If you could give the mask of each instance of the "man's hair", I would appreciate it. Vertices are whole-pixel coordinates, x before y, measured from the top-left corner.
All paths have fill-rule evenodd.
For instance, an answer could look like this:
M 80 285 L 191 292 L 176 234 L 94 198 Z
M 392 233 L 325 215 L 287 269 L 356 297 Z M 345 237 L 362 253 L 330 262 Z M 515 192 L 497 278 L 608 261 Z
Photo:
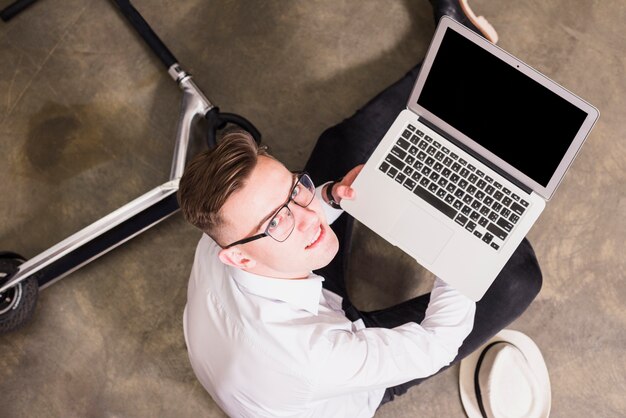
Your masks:
M 216 240 L 223 219 L 220 210 L 232 193 L 242 188 L 256 165 L 258 156 L 262 155 L 270 157 L 265 147 L 259 147 L 251 135 L 246 131 L 235 129 L 225 131 L 218 142 L 217 146 L 194 157 L 185 170 L 179 184 L 178 199 L 183 214 L 186 220 Z

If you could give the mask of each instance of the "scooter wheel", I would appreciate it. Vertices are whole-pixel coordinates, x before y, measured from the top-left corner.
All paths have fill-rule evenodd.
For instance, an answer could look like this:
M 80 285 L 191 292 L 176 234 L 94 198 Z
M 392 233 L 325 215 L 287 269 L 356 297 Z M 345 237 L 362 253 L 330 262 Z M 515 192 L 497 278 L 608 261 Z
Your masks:
M 12 331 L 24 325 L 31 317 L 36 304 L 38 293 L 38 283 L 35 277 L 29 277 L 13 287 L 8 289 L 0 294 L 0 334 Z M 23 263 L 25 259 L 17 254 L 5 252 L 0 252 L 0 284 L 8 280 L 17 272 L 19 265 Z

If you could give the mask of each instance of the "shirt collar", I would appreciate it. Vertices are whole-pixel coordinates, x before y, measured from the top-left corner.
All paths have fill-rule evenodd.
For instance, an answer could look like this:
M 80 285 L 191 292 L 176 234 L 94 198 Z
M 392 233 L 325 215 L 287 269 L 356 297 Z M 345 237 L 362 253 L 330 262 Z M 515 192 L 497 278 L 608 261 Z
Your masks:
M 312 273 L 307 278 L 296 280 L 272 278 L 255 274 L 230 266 L 231 271 L 231 275 L 238 284 L 244 286 L 248 292 L 266 298 L 286 302 L 298 308 L 303 309 L 317 316 L 321 294 L 323 277 Z

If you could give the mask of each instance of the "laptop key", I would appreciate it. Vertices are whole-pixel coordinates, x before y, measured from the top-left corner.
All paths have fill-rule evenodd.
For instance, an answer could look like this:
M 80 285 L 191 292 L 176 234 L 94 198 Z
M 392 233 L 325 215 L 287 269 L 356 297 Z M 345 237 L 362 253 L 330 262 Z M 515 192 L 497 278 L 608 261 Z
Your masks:
M 470 171 L 475 171 L 476 169 L 476 167 L 471 164 L 468 164 L 467 167 Z
M 467 163 L 467 161 L 463 160 L 465 159 L 459 158 L 459 160 L 458 160 L 460 164 L 465 166 Z
M 441 144 L 439 142 L 435 141 L 432 143 L 435 148 L 439 149 L 441 146 Z
M 445 186 L 449 183 L 448 182 L 445 178 L 441 177 L 437 182 L 440 187 L 447 187 Z
M 515 223 L 520 219 L 518 215 L 514 214 L 512 214 L 509 218 L 510 221 L 514 223 Z
M 466 205 L 465 204 L 461 210 L 462 213 L 466 215 L 469 215 L 471 212 L 471 208 L 468 206 Z
M 508 208 L 504 207 L 500 212 L 501 215 L 505 218 L 507 218 L 511 213 L 511 212 Z
M 415 181 L 419 181 L 420 177 L 421 179 L 421 174 L 418 172 L 416 171 L 411 175 L 411 179 Z
M 503 218 L 499 218 L 497 222 L 497 225 L 501 227 L 504 231 L 510 232 L 512 230 L 513 226 L 513 224 L 512 224 L 505 219 Z
M 424 141 L 420 141 L 418 145 L 418 149 L 419 148 L 423 150 L 426 150 L 428 146 L 428 143 Z
M 386 172 L 390 166 L 389 163 L 385 162 L 382 162 L 379 168 L 381 172 Z
M 464 227 L 468 220 L 469 219 L 462 214 L 458 214 L 455 219 L 455 222 Z
M 453 162 L 453 161 L 450 157 L 447 157 L 443 160 L 443 164 L 448 167 L 450 167 L 450 166 Z
M 478 224 L 484 227 L 487 225 L 489 221 L 484 217 L 480 217 L 479 221 L 478 219 Z
M 485 176 L 484 172 L 480 171 L 482 170 L 477 170 L 476 173 L 479 177 L 483 177 Z
M 481 201 L 475 200 L 471 203 L 472 208 L 478 210 L 482 206 L 480 202 Z
M 470 221 L 466 224 L 465 229 L 471 232 L 475 229 L 476 225 L 476 223 Z
M 484 180 L 480 179 L 476 184 L 478 188 L 483 189 L 484 191 L 484 189 L 487 184 Z
M 485 176 L 485 180 L 489 183 L 493 183 L 493 178 L 492 178 L 489 176 Z
M 479 190 L 475 193 L 475 198 L 481 200 L 485 197 L 485 193 L 483 191 Z
M 497 189 L 501 189 L 502 187 L 502 185 L 496 181 L 495 183 L 494 181 L 494 185 Z
M 417 183 L 411 179 L 407 178 L 403 184 L 405 188 L 412 191 L 414 187 L 415 187 Z
M 471 205 L 472 200 L 473 200 L 471 196 L 469 195 L 470 194 L 466 195 L 463 199 L 464 202 L 469 205 L 470 203 Z
M 451 158 L 455 160 L 459 159 L 458 158 L 458 155 L 453 152 L 451 152 L 450 155 Z
M 431 182 L 428 187 L 428 190 L 434 193 L 437 191 L 438 187 L 435 182 Z
M 389 163 L 397 169 L 402 171 L 405 165 L 404 162 L 390 154 L 386 156 L 385 161 Z
M 415 157 L 410 155 L 405 158 L 405 162 L 410 165 L 413 165 L 415 161 Z
M 446 190 L 450 193 L 454 193 L 456 189 L 456 186 L 452 183 L 448 183 Z
M 395 179 L 397 183 L 403 183 L 406 178 L 406 175 L 402 173 L 398 173 Z
M 502 189 L 502 190 L 506 195 L 510 195 L 511 193 L 511 191 L 505 187 L 505 188 Z
M 495 190 L 495 188 L 493 186 L 489 185 L 485 188 L 485 192 L 490 195 L 492 195 Z
M 429 166 L 434 166 L 432 165 L 436 162 L 435 161 L 432 157 L 427 157 L 425 163 Z
M 490 246 L 496 250 L 497 250 L 499 249 L 499 245 L 494 242 L 493 242 L 489 245 L 492 245 Z
M 387 172 L 387 175 L 390 177 L 394 178 L 398 171 L 395 167 L 391 167 Z
M 489 196 L 487 196 L 483 199 L 483 203 L 486 205 L 490 206 L 493 202 L 493 198 Z
M 417 135 L 421 137 L 425 136 L 424 135 L 424 133 L 422 131 L 418 130 L 416 130 Z
M 426 153 L 422 152 L 419 152 L 417 155 L 417 159 L 421 161 L 425 161 L 423 160 L 427 157 Z
M 432 142 L 432 138 L 427 135 L 423 138 L 428 142 Z
M 485 216 L 489 216 L 488 215 L 490 212 L 490 210 L 488 206 L 482 205 L 480 209 L 480 213 Z
M 511 196 L 513 200 L 518 201 L 520 200 L 520 198 L 517 194 L 513 193 Z
M 482 237 L 482 233 L 478 232 L 480 231 L 475 230 L 473 233 L 474 235 L 480 239 Z
M 442 171 L 442 175 L 447 178 L 449 177 L 452 172 L 450 172 L 452 171 L 446 168 L 445 167 Z
M 407 138 L 405 139 L 409 139 L 411 137 L 412 133 L 408 130 L 404 130 L 403 134 L 402 132 L 402 137 Z
M 430 181 L 436 182 L 439 178 L 439 174 L 437 172 L 433 171 L 429 176 L 429 178 L 432 180 Z
M 528 207 L 529 205 L 529 203 L 523 199 L 521 199 L 520 202 L 523 207 Z
M 463 204 L 460 200 L 456 199 L 453 204 L 453 207 L 458 210 L 461 210 L 463 206 Z
M 450 153 L 449 149 L 444 146 L 443 145 L 441 149 L 444 154 L 448 154 Z
M 430 193 L 425 189 L 418 185 L 413 192 L 415 194 L 447 216 L 452 219 L 453 219 L 457 212 L 456 210 L 445 203 Z
M 417 145 L 419 141 L 419 137 L 417 135 L 413 135 L 410 140 L 411 143 L 415 145 Z
M 416 127 L 410 124 L 406 127 L 411 131 L 415 131 Z
M 501 229 L 493 223 L 489 223 L 489 224 L 486 229 L 497 237 L 504 241 L 508 235 L 508 234 Z
M 478 176 L 474 174 L 471 174 L 468 179 L 472 184 L 475 184 L 478 180 Z
M 407 150 L 408 150 L 411 145 L 408 141 L 402 138 L 398 138 L 397 142 L 396 140 L 396 145 L 400 146 L 402 149 Z
M 496 202 L 493 203 L 491 207 L 492 207 L 493 211 L 499 212 L 503 205 L 496 201 Z
M 476 193 L 477 188 L 475 186 L 471 185 L 469 185 L 466 189 L 468 193 L 473 194 L 474 194 L 475 191 Z
M 519 215 L 522 215 L 525 209 L 524 207 L 516 203 L 511 204 L 511 208 L 513 211 Z
M 406 151 L 403 150 L 397 146 L 395 146 L 390 150 L 391 154 L 392 154 L 400 159 L 404 159 L 407 155 Z
M 403 171 L 407 176 L 411 176 L 413 172 L 414 171 L 412 167 L 408 166 L 406 166 Z
M 467 178 L 470 172 L 466 168 L 464 168 L 462 169 L 461 170 L 459 174 L 464 178 Z
M 436 195 L 440 198 L 445 200 L 446 193 L 445 189 L 441 188 L 439 188 L 436 193 Z
M 480 216 L 476 211 L 472 211 L 470 215 L 470 220 L 471 218 L 474 222 L 475 221 L 479 220 Z
M 436 150 L 436 148 L 431 145 L 431 146 L 428 147 L 426 151 L 427 151 L 428 154 L 433 155 L 435 154 Z
M 413 166 L 416 170 L 421 170 L 424 166 L 422 162 L 418 161 L 414 163 Z
M 459 181 L 460 177 L 456 174 L 452 174 L 450 178 L 450 182 L 451 181 L 455 183 L 457 183 Z
M 455 162 L 452 166 L 452 169 L 453 171 L 458 173 L 460 170 L 462 168 L 460 164 L 456 163 Z
M 435 158 L 439 161 L 443 161 L 443 160 L 445 156 L 445 154 L 444 154 L 440 151 L 439 151 L 435 154 Z
M 438 163 L 435 163 L 433 167 L 436 171 L 440 172 L 442 170 L 443 166 L 441 163 L 437 162 Z
M 493 196 L 497 201 L 501 201 L 501 200 L 504 196 L 502 192 L 498 191 L 496 191 L 493 195 Z
M 498 220 L 499 218 L 499 214 L 493 211 L 488 215 L 489 220 L 493 221 L 494 222 Z
M 504 197 L 502 200 L 502 204 L 505 206 L 510 206 L 512 202 L 512 199 L 508 197 Z
M 489 244 L 493 238 L 493 235 L 491 233 L 487 232 L 486 232 L 483 237 L 482 239 L 485 243 Z
M 458 183 L 458 186 L 464 189 L 467 187 L 468 183 L 466 180 L 461 179 Z
M 430 181 L 427 177 L 423 177 L 420 182 L 420 185 L 424 187 L 427 187 L 430 182 Z
M 444 199 L 447 203 L 452 205 L 454 201 L 455 200 L 453 195 L 448 193 L 445 197 L 445 199 Z
M 411 146 L 409 150 L 409 154 L 412 156 L 414 156 L 418 153 L 419 149 L 417 147 L 413 146 Z
M 426 176 L 428 176 L 430 174 L 432 170 L 428 167 L 423 167 L 422 171 L 421 169 L 423 175 Z
M 459 198 L 459 199 L 463 198 L 463 197 L 465 193 L 462 189 L 457 189 L 455 193 L 454 192 L 455 197 Z

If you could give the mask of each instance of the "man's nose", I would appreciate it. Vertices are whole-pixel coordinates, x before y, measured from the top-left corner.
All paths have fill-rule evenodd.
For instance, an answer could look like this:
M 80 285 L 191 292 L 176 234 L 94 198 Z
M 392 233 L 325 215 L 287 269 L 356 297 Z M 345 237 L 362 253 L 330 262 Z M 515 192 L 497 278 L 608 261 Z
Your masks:
M 317 213 L 309 206 L 304 208 L 297 205 L 293 205 L 296 207 L 292 209 L 294 213 L 296 224 L 296 228 L 300 231 L 306 231 L 318 223 L 319 218 Z

